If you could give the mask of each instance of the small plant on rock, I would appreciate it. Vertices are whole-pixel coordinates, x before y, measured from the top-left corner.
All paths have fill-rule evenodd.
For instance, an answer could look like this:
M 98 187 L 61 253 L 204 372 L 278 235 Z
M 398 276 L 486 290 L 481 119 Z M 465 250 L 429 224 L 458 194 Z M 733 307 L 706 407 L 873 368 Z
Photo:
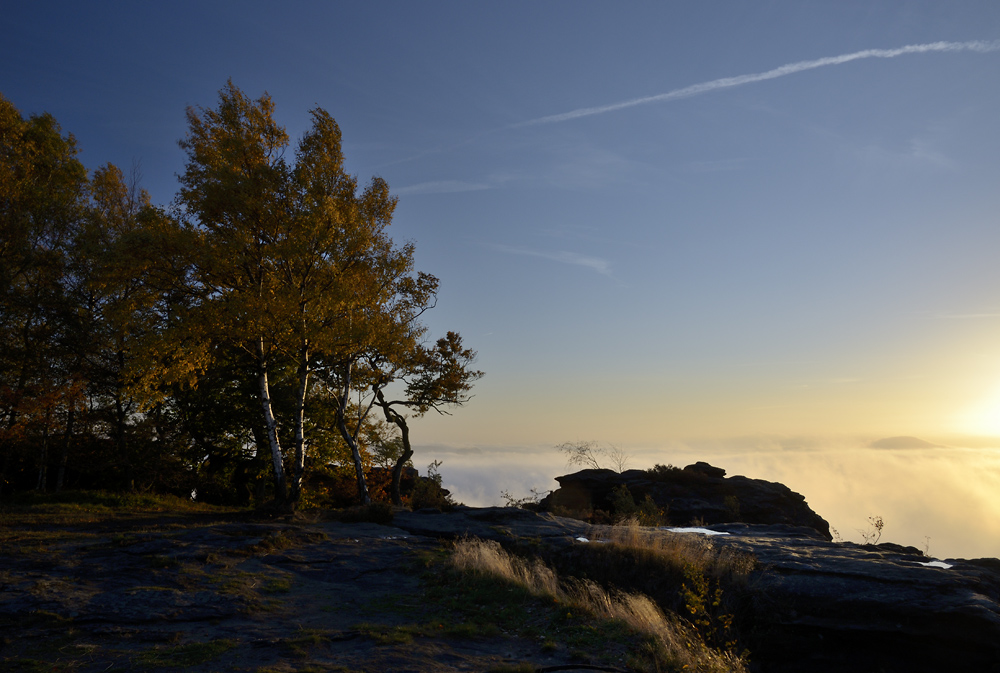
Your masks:
M 536 488 L 531 488 L 529 496 L 520 497 L 516 497 L 506 490 L 501 490 L 500 495 L 504 502 L 503 506 L 524 509 L 534 511 L 538 511 L 540 501 L 552 491 L 542 493 Z
M 884 526 L 884 521 L 882 517 L 878 515 L 868 516 L 869 527 L 865 530 L 858 530 L 862 537 L 864 545 L 877 545 L 881 537 Z
M 586 469 L 605 469 L 601 463 L 603 459 L 610 464 L 611 468 L 620 473 L 626 470 L 631 457 L 619 447 L 612 445 L 604 447 L 595 441 L 584 441 L 580 442 L 566 442 L 555 447 L 566 454 L 569 465 L 577 465 Z

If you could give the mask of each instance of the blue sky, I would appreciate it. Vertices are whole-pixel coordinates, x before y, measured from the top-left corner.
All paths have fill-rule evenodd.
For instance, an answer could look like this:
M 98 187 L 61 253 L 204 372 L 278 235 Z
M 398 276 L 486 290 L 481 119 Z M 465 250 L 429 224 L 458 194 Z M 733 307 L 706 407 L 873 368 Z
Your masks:
M 991 2 L 413 3 L 251 2 L 105 3 L 33 2 L 6 6 L 0 30 L 0 91 L 24 113 L 51 112 L 78 139 L 86 166 L 139 163 L 154 201 L 167 204 L 175 191 L 187 105 L 213 106 L 227 77 L 253 97 L 269 91 L 292 138 L 305 131 L 310 107 L 325 107 L 341 125 L 348 168 L 363 180 L 380 174 L 400 197 L 393 236 L 416 242 L 418 266 L 442 279 L 439 306 L 427 318 L 433 334 L 459 329 L 486 373 L 471 404 L 450 418 L 424 420 L 415 430 L 428 445 L 523 446 L 593 438 L 639 448 L 692 439 L 758 436 L 1000 435 L 1000 160 L 1000 49 L 1000 5 Z M 865 50 L 978 41 L 988 45 L 859 59 L 726 88 L 548 123 L 526 122 Z

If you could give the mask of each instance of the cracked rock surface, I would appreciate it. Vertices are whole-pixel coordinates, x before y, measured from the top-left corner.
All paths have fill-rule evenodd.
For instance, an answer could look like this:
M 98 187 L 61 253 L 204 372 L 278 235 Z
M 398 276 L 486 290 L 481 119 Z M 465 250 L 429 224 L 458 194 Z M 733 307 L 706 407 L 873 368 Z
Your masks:
M 708 526 L 732 535 L 714 537 L 714 542 L 754 553 L 763 568 L 756 579 L 762 597 L 761 622 L 754 647 L 757 659 L 768 661 L 767 671 L 1000 671 L 1000 559 L 944 559 L 949 568 L 924 565 L 933 561 L 915 548 L 888 543 L 873 545 L 830 542 L 821 534 L 806 528 L 737 524 Z
M 539 640 L 515 634 L 489 634 L 485 637 L 426 633 L 445 612 L 426 602 L 425 557 L 440 557 L 447 540 L 463 535 L 505 537 L 515 528 L 557 544 L 571 544 L 573 533 L 587 525 L 523 512 L 486 509 L 453 514 L 399 512 L 394 526 L 322 521 L 254 521 L 243 515 L 212 517 L 134 517 L 133 521 L 85 525 L 0 527 L 0 671 L 72 670 L 80 672 L 118 670 L 178 671 L 483 671 L 507 663 L 531 662 L 538 667 L 573 666 L 581 657 L 565 648 L 543 649 Z M 393 628 L 414 623 L 425 630 L 412 639 Z
M 441 611 L 427 602 L 427 558 L 440 558 L 447 541 L 467 536 L 528 541 L 555 556 L 601 537 L 603 530 L 580 521 L 510 508 L 459 508 L 452 512 L 397 512 L 392 524 L 254 520 L 243 514 L 208 517 L 136 517 L 128 522 L 0 527 L 0 670 L 299 671 L 482 671 L 526 661 L 538 669 L 581 664 L 580 652 L 543 646 L 537 638 L 503 632 L 484 637 L 422 631 L 408 642 L 393 637 L 393 628 L 416 623 L 433 626 Z M 868 546 L 832 542 L 813 528 L 780 524 L 715 524 L 711 543 L 753 553 L 762 568 L 752 578 L 758 600 L 751 624 L 741 624 L 748 636 L 753 671 L 790 671 L 1000 671 L 1000 560 L 945 560 L 950 568 L 922 565 L 931 561 L 915 549 L 891 544 Z M 661 530 L 656 535 L 692 535 Z

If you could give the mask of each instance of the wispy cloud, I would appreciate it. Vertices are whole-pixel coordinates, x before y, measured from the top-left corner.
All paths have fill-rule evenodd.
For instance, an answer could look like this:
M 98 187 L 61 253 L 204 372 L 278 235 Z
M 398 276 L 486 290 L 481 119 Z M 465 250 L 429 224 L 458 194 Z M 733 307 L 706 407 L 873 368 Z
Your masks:
M 813 69 L 847 63 L 853 61 L 872 58 L 895 58 L 903 55 L 934 52 L 954 52 L 967 51 L 986 53 L 1000 50 L 1000 40 L 994 41 L 938 42 L 906 46 L 894 49 L 869 49 L 842 55 L 792 63 L 763 72 L 723 78 L 697 84 L 656 95 L 637 98 L 601 106 L 581 108 L 563 113 L 550 115 L 511 125 L 514 128 L 562 122 L 583 117 L 598 115 L 647 104 L 688 98 L 719 90 L 778 78 Z
M 870 145 L 856 149 L 856 154 L 865 162 L 879 168 L 885 167 L 926 169 L 951 171 L 958 168 L 956 162 L 934 148 L 928 141 L 918 138 L 910 139 L 908 146 L 905 150 L 889 149 L 875 145 Z
M 606 229 L 596 226 L 573 223 L 561 223 L 539 229 L 536 233 L 541 237 L 569 242 L 576 241 L 583 241 L 605 247 L 612 246 L 635 248 L 642 248 L 641 244 L 623 239 L 619 236 L 609 235 Z
M 742 169 L 748 160 L 744 158 L 731 158 L 729 159 L 713 160 L 693 162 L 686 165 L 686 169 L 691 172 L 700 173 L 705 173 L 724 172 L 738 170 Z
M 567 251 L 557 251 L 551 252 L 508 246 L 500 244 L 495 244 L 490 247 L 504 253 L 536 257 L 568 264 L 584 266 L 610 278 L 612 277 L 610 262 L 604 259 Z
M 491 189 L 494 185 L 486 182 L 469 182 L 457 180 L 443 180 L 441 181 L 430 181 L 408 186 L 393 190 L 397 195 L 429 194 L 452 193 L 476 191 Z

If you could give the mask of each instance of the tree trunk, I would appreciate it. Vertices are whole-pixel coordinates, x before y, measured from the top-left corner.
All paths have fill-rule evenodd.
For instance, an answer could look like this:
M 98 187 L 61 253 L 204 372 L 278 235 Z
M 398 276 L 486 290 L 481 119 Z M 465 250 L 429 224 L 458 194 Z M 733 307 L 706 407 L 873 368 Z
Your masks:
M 297 392 L 295 426 L 294 464 L 292 470 L 289 501 L 295 505 L 300 501 L 305 461 L 304 426 L 305 415 L 304 411 L 308 385 L 309 372 L 308 361 L 308 341 L 302 347 L 300 354 L 299 371 L 299 387 Z
M 60 453 L 59 464 L 55 488 L 55 492 L 59 492 L 63 488 L 70 444 L 72 439 L 75 413 L 72 403 L 67 415 L 67 422 L 64 439 Z
M 413 452 L 410 446 L 409 439 L 408 428 L 404 421 L 400 427 L 404 451 L 397 460 L 393 468 L 391 491 L 393 504 L 400 506 L 403 505 L 400 486 L 402 470 L 407 462 L 412 458 Z
M 406 462 L 412 458 L 413 454 L 410 442 L 408 425 L 404 416 L 395 411 L 386 401 L 381 390 L 377 390 L 376 395 L 379 405 L 382 409 L 387 421 L 393 423 L 400 429 L 403 451 L 397 460 L 393 468 L 391 486 L 391 497 L 394 505 L 403 506 L 400 486 L 402 470 Z
M 339 395 L 337 411 L 337 425 L 342 437 L 351 450 L 356 472 L 358 494 L 361 504 L 366 505 L 371 504 L 371 499 L 367 488 L 361 454 L 355 437 L 347 427 L 347 410 L 351 385 L 351 365 L 347 364 L 342 390 L 342 395 Z
M 267 467 L 267 459 L 266 459 L 268 444 L 266 437 L 266 430 L 258 425 L 258 423 L 254 423 L 251 429 L 256 446 L 254 461 L 255 466 L 254 471 L 255 476 L 254 479 L 253 494 L 254 506 L 259 507 L 265 502 L 266 492 L 266 479 L 260 477 L 266 471 Z
M 356 476 L 359 499 L 361 504 L 366 505 L 371 504 L 371 499 L 367 488 L 362 459 L 358 445 L 355 439 L 348 430 L 345 420 L 342 415 L 338 420 L 338 427 L 345 441 L 351 449 L 356 471 Z
M 126 426 L 127 414 L 124 404 L 122 395 L 124 388 L 121 377 L 124 369 L 124 351 L 118 351 L 116 355 L 118 365 L 116 387 L 114 393 L 115 417 L 114 435 L 115 451 L 121 463 L 126 480 L 127 486 L 130 491 L 135 491 L 135 471 L 131 455 L 126 445 Z
M 8 478 L 11 456 L 14 450 L 12 439 L 14 429 L 17 424 L 19 412 L 18 408 L 22 393 L 27 381 L 27 366 L 23 365 L 11 400 L 7 418 L 5 436 L 0 443 L 4 449 L 4 461 L 2 471 L 0 475 L 0 495 L 4 495 L 4 486 L 9 482 Z
M 262 336 L 258 345 L 258 354 L 260 370 L 259 379 L 259 388 L 263 414 L 272 457 L 275 479 L 275 499 L 282 503 L 287 502 L 288 498 L 283 462 L 278 433 L 277 423 L 273 413 L 273 409 L 270 396 L 267 367 L 267 362 L 264 356 Z
M 45 423 L 43 429 L 43 435 L 39 458 L 39 469 L 36 490 L 42 492 L 46 491 L 47 481 L 48 453 L 49 429 L 51 417 L 51 406 L 46 410 Z

